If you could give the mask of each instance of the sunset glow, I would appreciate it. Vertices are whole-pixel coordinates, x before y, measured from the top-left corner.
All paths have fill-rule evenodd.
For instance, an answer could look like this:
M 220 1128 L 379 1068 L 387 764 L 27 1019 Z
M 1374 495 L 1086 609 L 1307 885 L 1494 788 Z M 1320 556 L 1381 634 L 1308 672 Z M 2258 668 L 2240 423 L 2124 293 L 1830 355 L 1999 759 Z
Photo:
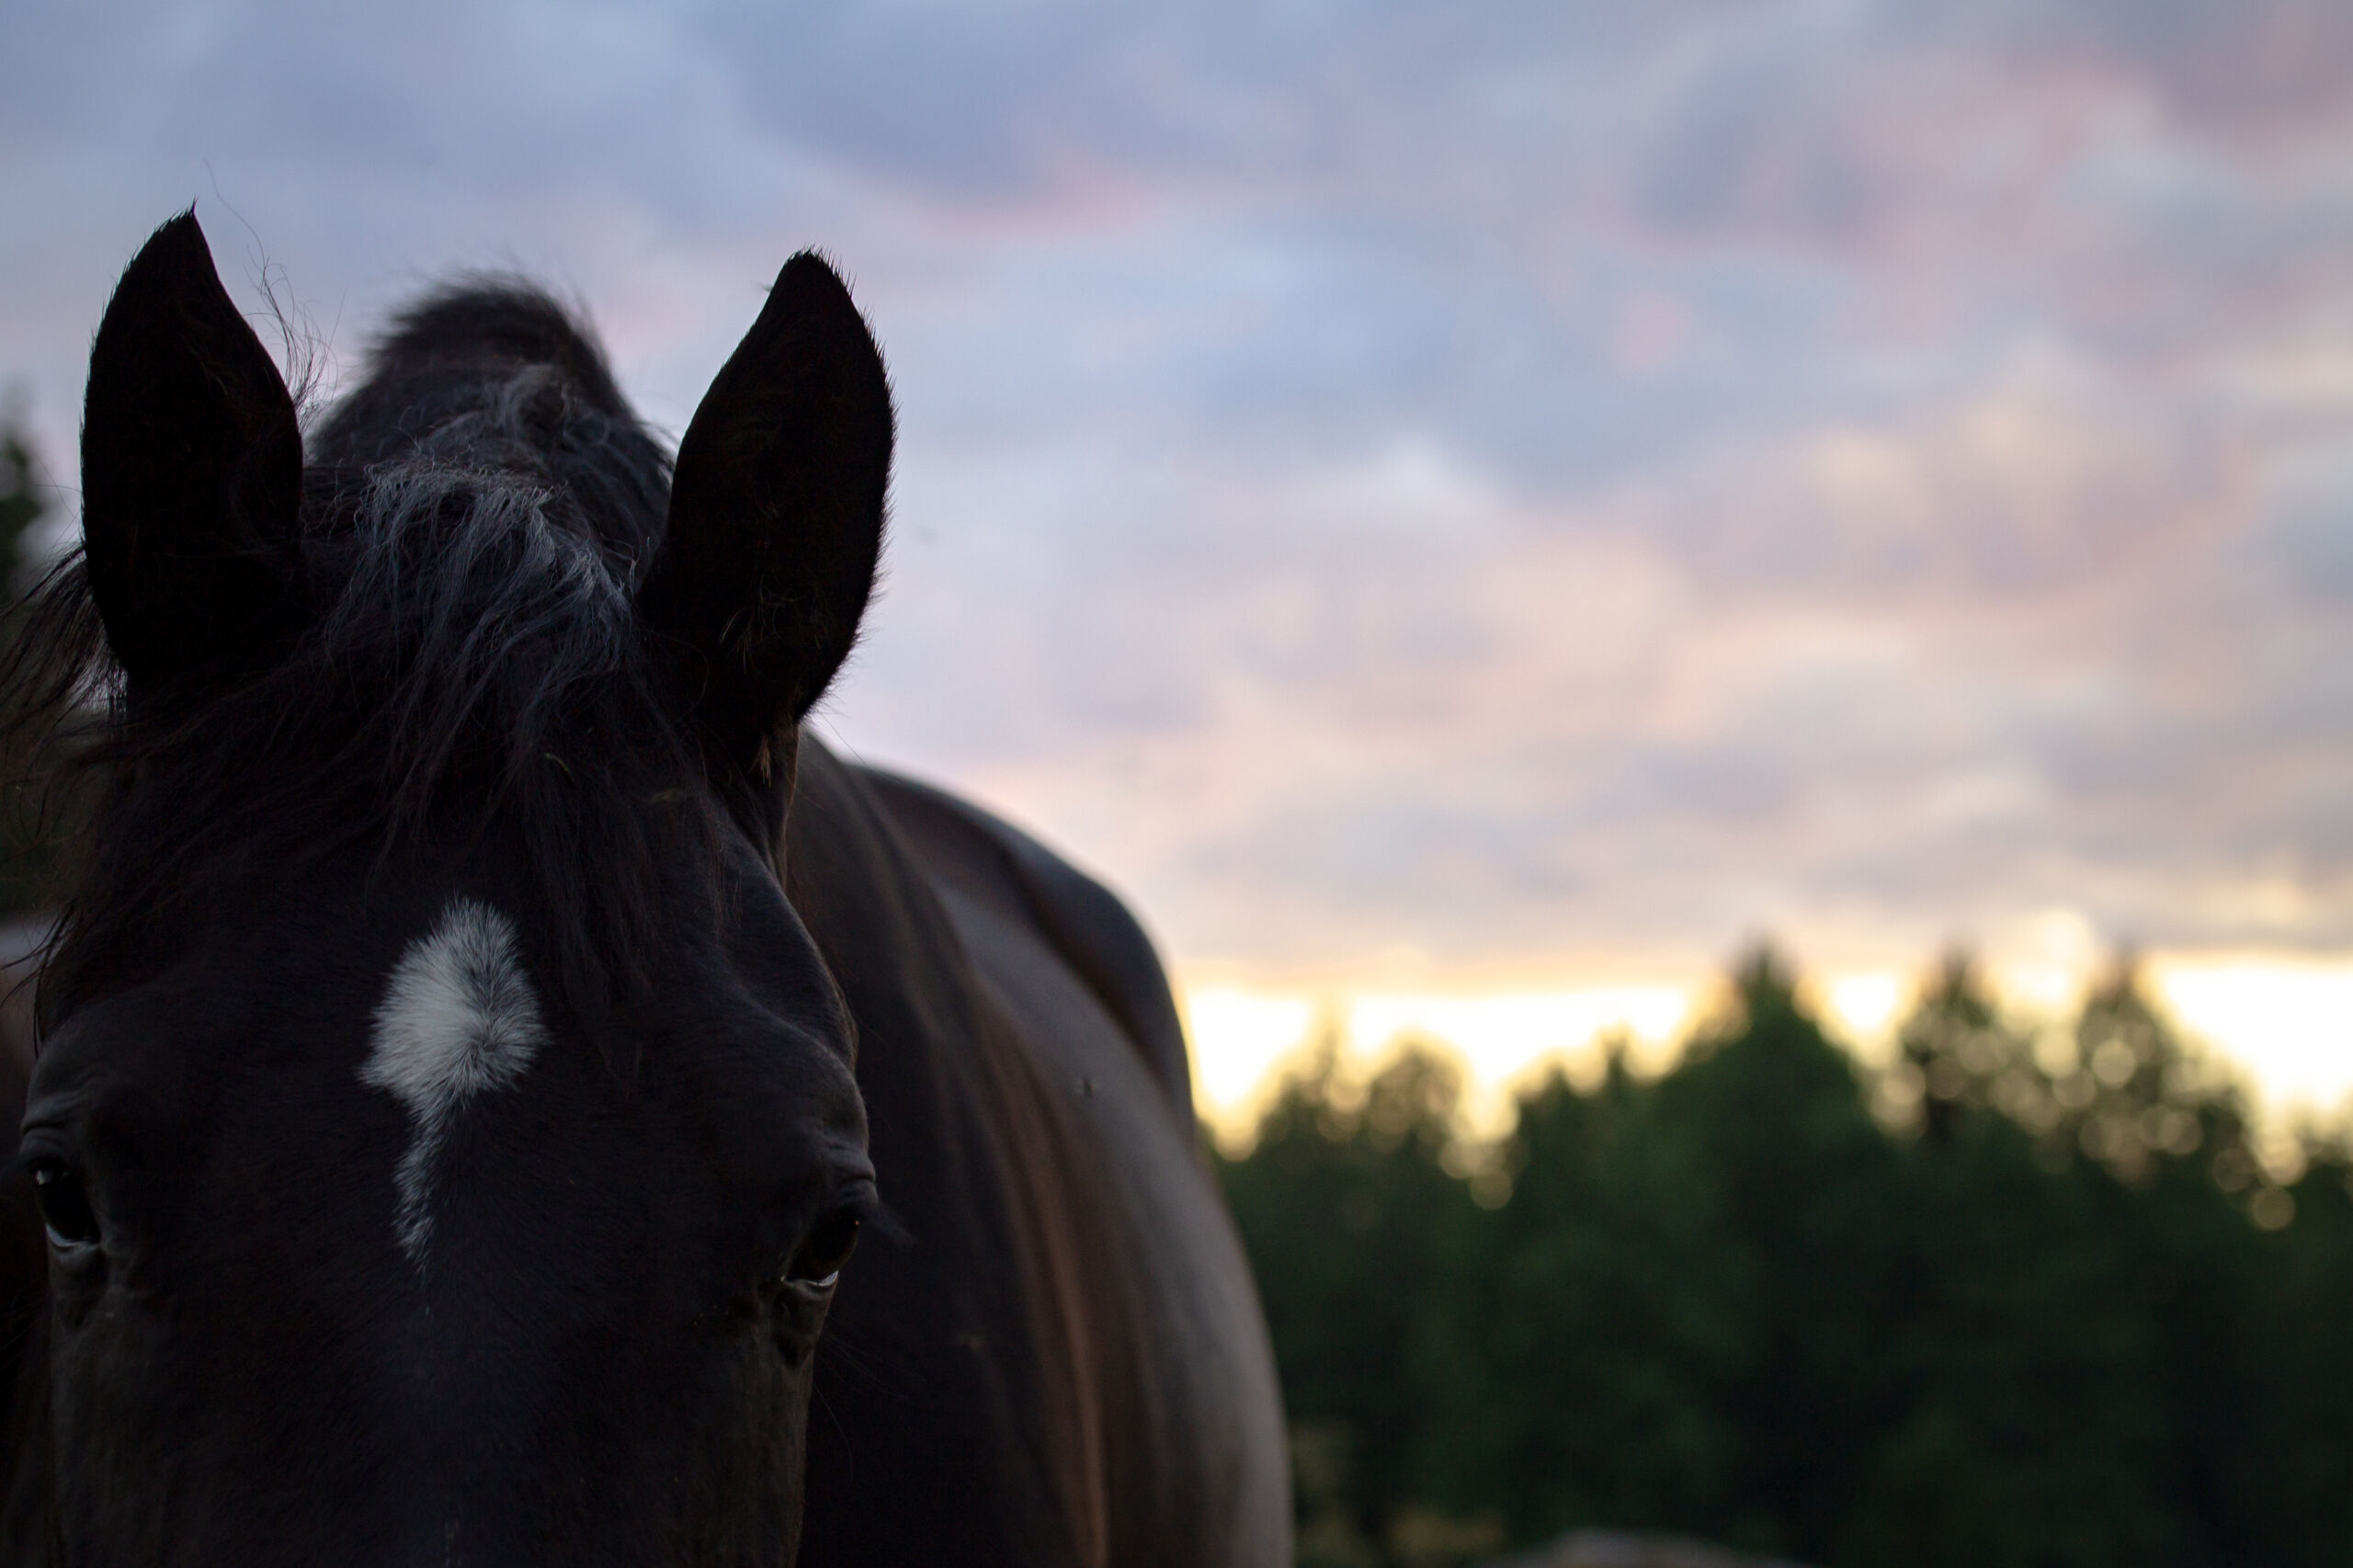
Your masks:
M 1586 1085 L 1599 1074 L 1608 1050 L 1621 1046 L 1636 1069 L 1655 1072 L 1667 1064 L 1716 994 L 1720 981 L 1703 975 L 1683 984 L 1419 993 L 1210 983 L 1186 988 L 1184 1000 L 1196 1061 L 1197 1104 L 1220 1140 L 1238 1147 L 1280 1084 L 1326 1037 L 1340 1049 L 1343 1071 L 1361 1079 L 1406 1040 L 1438 1047 L 1459 1062 L 1466 1079 L 1465 1127 L 1473 1136 L 1491 1136 L 1508 1127 L 1513 1094 L 1556 1067 Z M 2145 965 L 2151 989 L 2192 1041 L 2251 1090 L 2258 1114 L 2281 1134 L 2298 1126 L 2341 1127 L 2353 1095 L 2353 965 L 2254 958 L 2221 961 L 2157 956 Z M 1873 1066 L 1892 1058 L 1894 1028 L 1917 993 L 1914 977 L 1893 971 L 1836 974 L 1808 986 L 1829 1032 Z M 2059 1023 L 2079 1004 L 2088 972 L 2056 993 L 2049 972 L 2029 971 L 2023 986 L 1995 986 L 2001 1001 L 2029 1028 Z

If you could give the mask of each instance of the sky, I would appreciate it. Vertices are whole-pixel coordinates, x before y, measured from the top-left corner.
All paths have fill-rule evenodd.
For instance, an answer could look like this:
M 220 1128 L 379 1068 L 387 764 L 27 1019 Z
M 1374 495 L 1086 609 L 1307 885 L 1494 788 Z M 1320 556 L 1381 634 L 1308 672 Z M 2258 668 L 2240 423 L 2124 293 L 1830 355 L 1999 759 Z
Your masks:
M 114 277 L 153 224 L 194 200 L 234 292 L 305 323 L 330 392 L 401 299 L 456 268 L 522 267 L 581 301 L 647 415 L 676 433 L 791 251 L 819 245 L 847 272 L 890 358 L 902 419 L 888 584 L 823 725 L 853 754 L 953 783 L 1042 834 L 1131 896 L 1191 990 L 1206 1077 L 1250 1082 L 1302 1007 L 1365 1008 L 1366 1035 L 1449 1006 L 1464 1040 L 1566 1039 L 1601 1016 L 1670 1034 L 1741 944 L 1769 933 L 1812 971 L 1865 1046 L 1945 942 L 1976 944 L 2022 1005 L 2052 1007 L 2115 945 L 2144 950 L 2178 1012 L 2308 1099 L 2353 1085 L 2353 9 L 2333 0 L 1398 4 L 585 4 L 492 0 L 367 8 L 10 0 L 0 20 L 0 368 L 68 487 L 84 355 Z

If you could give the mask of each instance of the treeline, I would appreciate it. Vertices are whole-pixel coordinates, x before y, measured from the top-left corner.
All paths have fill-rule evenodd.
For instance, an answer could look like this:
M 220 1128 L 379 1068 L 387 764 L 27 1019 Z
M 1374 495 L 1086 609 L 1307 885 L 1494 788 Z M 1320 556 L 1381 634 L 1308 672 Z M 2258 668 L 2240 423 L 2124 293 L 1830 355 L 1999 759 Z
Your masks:
M 1760 952 L 1736 973 L 1733 1003 L 1663 1076 L 1636 1074 L 1619 1053 L 1593 1088 L 1556 1074 L 1521 1100 L 1516 1130 L 1492 1150 L 1458 1143 L 1456 1072 L 1441 1055 L 1408 1046 L 1366 1087 L 1342 1079 L 1329 1048 L 1283 1089 L 1245 1156 L 1219 1163 L 1267 1310 L 1292 1426 L 1303 1565 L 1354 1568 L 1461 1562 L 1587 1526 L 1669 1530 L 1836 1568 L 2353 1563 L 2353 1160 L 2341 1143 L 2312 1142 L 2292 1169 L 2266 1172 L 2235 1090 L 2207 1074 L 2121 964 L 2066 1032 L 2037 1039 L 2006 1023 L 1964 960 L 1949 962 L 1904 1027 L 1898 1064 L 1872 1074 L 1826 1039 L 1779 960 Z
M 37 915 L 54 897 L 55 850 L 63 828 L 80 805 L 68 790 L 52 790 L 49 783 L 61 757 L 55 744 L 10 733 L 5 723 L 8 705 L 0 702 L 0 923 Z M 0 405 L 0 659 L 4 659 L 21 629 L 20 605 L 33 577 L 45 568 L 37 528 L 51 509 L 54 491 L 43 479 L 42 466 L 17 412 Z

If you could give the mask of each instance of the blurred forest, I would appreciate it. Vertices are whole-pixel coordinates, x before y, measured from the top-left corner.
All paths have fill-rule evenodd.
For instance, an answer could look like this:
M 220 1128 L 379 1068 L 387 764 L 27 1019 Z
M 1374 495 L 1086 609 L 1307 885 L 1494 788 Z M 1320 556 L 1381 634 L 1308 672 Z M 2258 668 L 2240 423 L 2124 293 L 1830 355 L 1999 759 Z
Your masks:
M 73 807 L 41 788 L 53 759 L 46 751 L 28 747 L 17 737 L 0 734 L 0 923 L 28 916 L 42 906 L 52 869 L 52 820 L 44 813 Z M 18 411 L 0 405 L 0 651 L 14 638 L 18 625 L 15 611 L 40 567 L 35 528 L 51 509 L 51 492 Z
M 1760 950 L 1737 970 L 1723 1013 L 1663 1076 L 1636 1075 L 1619 1051 L 1592 1088 L 1557 1074 L 1521 1099 L 1516 1130 L 1488 1149 L 1457 1141 L 1458 1077 L 1447 1059 L 1408 1042 L 1368 1085 L 1347 1083 L 1328 1043 L 1288 1083 L 1246 1155 L 1219 1162 L 1267 1309 L 1292 1426 L 1303 1565 L 1356 1568 L 1467 1562 L 1586 1526 L 1669 1530 L 1831 1567 L 2353 1563 L 2353 1153 L 2316 1135 L 2268 1171 L 2256 1157 L 2241 1098 L 2178 1040 L 2122 961 L 2068 1028 L 2037 1037 L 2004 1021 L 1966 959 L 1949 959 L 1904 1025 L 1895 1064 L 1875 1074 L 1826 1039 L 1780 959 Z

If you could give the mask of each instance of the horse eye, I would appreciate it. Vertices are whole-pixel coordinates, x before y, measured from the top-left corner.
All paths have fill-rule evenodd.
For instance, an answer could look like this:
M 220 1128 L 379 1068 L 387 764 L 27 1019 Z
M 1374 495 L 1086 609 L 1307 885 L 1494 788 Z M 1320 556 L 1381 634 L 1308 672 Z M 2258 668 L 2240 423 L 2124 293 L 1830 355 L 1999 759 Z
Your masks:
M 51 1244 L 63 1251 L 94 1244 L 99 1240 L 99 1226 L 80 1173 L 62 1162 L 45 1159 L 31 1167 L 36 1197 Z
M 839 1210 L 821 1221 L 803 1242 L 787 1270 L 787 1278 L 794 1282 L 824 1286 L 832 1284 L 855 1246 L 861 1221 L 854 1211 Z

